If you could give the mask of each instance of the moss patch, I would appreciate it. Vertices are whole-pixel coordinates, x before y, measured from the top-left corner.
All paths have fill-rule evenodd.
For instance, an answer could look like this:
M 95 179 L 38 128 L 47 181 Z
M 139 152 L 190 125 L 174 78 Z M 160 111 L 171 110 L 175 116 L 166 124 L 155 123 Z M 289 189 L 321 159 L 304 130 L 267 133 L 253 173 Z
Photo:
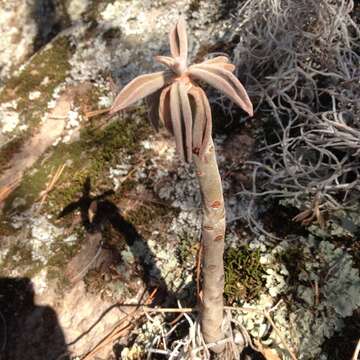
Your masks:
M 42 264 L 38 261 L 34 261 L 32 257 L 32 252 L 30 248 L 19 241 L 12 245 L 2 263 L 2 272 L 9 272 L 16 271 L 21 267 L 21 273 L 23 277 L 32 277 L 42 268 Z
M 181 265 L 185 265 L 190 262 L 194 265 L 195 263 L 194 261 L 196 257 L 196 255 L 199 249 L 200 243 L 197 239 L 195 239 L 193 235 L 188 233 L 184 231 L 182 235 L 179 236 L 179 244 L 176 250 L 176 254 L 179 261 Z
M 191 16 L 192 12 L 196 12 L 199 11 L 201 3 L 201 0 L 192 0 L 190 3 L 189 8 L 189 12 Z
M 17 76 L 13 76 L 6 84 L 0 95 L 0 102 L 4 102 L 16 99 L 18 102 L 18 107 L 23 115 L 30 121 L 41 120 L 28 116 L 37 111 L 42 112 L 46 108 L 47 102 L 51 99 L 54 88 L 59 84 L 65 80 L 67 73 L 70 69 L 69 59 L 71 55 L 70 43 L 68 38 L 64 36 L 58 38 L 34 56 L 29 64 Z M 29 93 L 36 90 L 40 91 L 42 96 L 35 101 L 29 100 Z M 49 80 L 44 82 L 45 77 Z
M 0 171 L 3 171 L 13 154 L 20 149 L 25 140 L 30 136 L 39 124 L 42 116 L 47 109 L 47 104 L 51 99 L 55 88 L 64 81 L 70 68 L 69 59 L 71 55 L 71 50 L 69 40 L 66 36 L 58 38 L 42 50 L 35 54 L 28 65 L 18 74 L 10 78 L 0 93 L 0 103 L 16 100 L 20 119 L 24 119 L 24 123 L 28 126 L 27 130 L 19 135 L 5 147 L 0 150 Z M 41 96 L 35 100 L 29 100 L 29 92 L 37 91 L 41 92 Z
M 147 203 L 135 210 L 129 212 L 129 213 L 126 217 L 128 221 L 136 227 L 145 231 L 150 228 L 146 225 L 152 224 L 161 218 L 161 222 L 165 222 L 164 218 L 169 214 L 169 208 L 165 206 L 158 204 L 149 204 Z
M 104 189 L 108 190 L 112 185 L 108 177 L 109 168 L 121 162 L 123 157 L 130 155 L 135 164 L 140 156 L 140 142 L 148 136 L 151 130 L 144 120 L 140 118 L 143 114 L 141 110 L 130 114 L 126 119 L 119 119 L 103 130 L 97 130 L 93 128 L 87 128 L 82 131 L 80 140 L 70 144 L 61 144 L 40 158 L 33 168 L 27 171 L 19 187 L 7 199 L 4 210 L 5 214 L 9 212 L 13 200 L 17 197 L 24 198 L 27 203 L 18 209 L 22 211 L 30 207 L 46 187 L 46 184 L 59 166 L 66 163 L 67 165 L 55 189 L 48 195 L 46 210 L 51 213 L 57 215 L 64 207 L 77 200 L 81 195 L 83 186 L 87 177 L 90 177 L 93 191 Z M 141 121 L 141 126 L 137 123 Z
M 224 292 L 226 301 L 230 304 L 234 302 L 243 301 L 249 301 L 257 298 L 261 292 L 265 287 L 265 281 L 263 277 L 266 269 L 260 262 L 260 249 L 252 250 L 247 246 L 243 246 L 238 248 L 230 248 L 226 251 L 224 260 L 225 274 L 225 288 Z

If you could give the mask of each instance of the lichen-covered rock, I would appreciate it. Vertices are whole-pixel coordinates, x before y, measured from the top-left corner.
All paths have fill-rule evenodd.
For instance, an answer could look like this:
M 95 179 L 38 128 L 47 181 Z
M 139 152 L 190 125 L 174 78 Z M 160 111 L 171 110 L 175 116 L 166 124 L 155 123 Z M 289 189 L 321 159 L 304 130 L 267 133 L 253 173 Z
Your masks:
M 28 60 L 30 56 L 44 45 L 69 24 L 66 12 L 63 6 L 63 1 L 59 0 L 54 1 L 42 0 L 30 0 L 24 1 L 14 0 L 12 1 L 2 1 L 0 8 L 0 31 L 2 40 L 0 46 L 0 86 L 3 85 L 13 72 L 18 70 L 19 66 Z
M 0 269 L 3 278 L 27 278 L 33 288 L 35 302 L 43 307 L 50 306 L 58 313 L 56 320 L 63 333 L 63 341 L 73 356 L 80 356 L 93 349 L 104 336 L 110 333 L 124 314 L 116 309 L 106 312 L 115 302 L 140 302 L 142 292 L 159 288 L 159 302 L 165 299 L 175 306 L 175 298 L 192 307 L 195 302 L 194 266 L 199 248 L 200 196 L 193 168 L 177 160 L 172 139 L 163 132 L 156 134 L 148 123 L 146 110 L 141 104 L 109 121 L 103 116 L 88 119 L 87 112 L 110 106 L 118 89 L 136 75 L 161 68 L 153 63 L 153 55 L 169 53 L 167 33 L 178 17 L 180 8 L 189 19 L 190 55 L 198 60 L 208 53 L 231 52 L 231 40 L 238 31 L 239 24 L 232 10 L 237 9 L 237 2 L 209 1 L 125 1 L 4 1 L 0 1 L 0 33 L 2 37 L 0 48 Z M 342 320 L 358 306 L 358 275 L 346 250 L 332 247 L 330 243 L 299 239 L 298 255 L 309 257 L 306 267 L 298 271 L 300 277 L 295 286 L 284 251 L 295 254 L 290 239 L 273 245 L 265 236 L 249 244 L 251 238 L 241 222 L 248 216 L 249 202 L 236 194 L 251 176 L 241 164 L 252 156 L 254 137 L 236 134 L 223 134 L 214 136 L 225 190 L 228 226 L 227 248 L 247 244 L 251 250 L 260 253 L 260 262 L 265 269 L 260 282 L 264 287 L 249 305 L 260 308 L 273 306 L 281 296 L 289 300 L 287 308 L 282 301 L 273 313 L 274 319 L 289 343 L 306 359 L 319 354 L 322 341 L 341 328 Z M 130 336 L 122 339 L 122 357 L 132 359 L 148 351 L 154 338 L 161 332 L 163 316 L 156 316 Z M 240 319 L 249 332 L 286 355 L 286 351 L 263 317 L 248 313 Z M 226 123 L 226 114 L 232 113 L 218 95 L 209 93 L 213 104 L 222 109 L 221 116 L 214 112 L 215 121 Z M 43 318 L 32 307 L 26 315 L 26 321 Z M 97 354 L 106 360 L 112 351 L 110 344 Z M 36 20 L 32 12 L 49 15 Z M 42 334 L 40 330 L 33 338 L 40 342 Z M 317 281 L 319 293 L 318 300 L 313 286 Z M 241 116 L 234 114 L 233 121 L 239 121 Z M 22 329 L 15 323 L 14 333 Z
M 0 51 L 1 55 L 0 60 L 0 84 L 3 84 L 4 80 L 8 77 L 15 67 L 25 61 L 33 52 L 33 45 L 37 32 L 36 21 L 32 18 L 31 9 L 35 2 L 31 2 L 21 1 L 2 1 L 0 9 L 0 30 L 2 41 L 1 40 Z
M 292 241 L 283 241 L 271 250 L 259 242 L 252 243 L 251 247 L 261 248 L 261 262 L 266 265 L 268 269 L 265 275 L 267 291 L 257 300 L 244 305 L 254 307 L 258 309 L 270 309 L 275 306 L 271 313 L 277 327 L 286 341 L 298 355 L 299 359 L 310 360 L 320 356 L 323 344 L 326 338 L 330 338 L 338 331 L 342 329 L 345 318 L 352 315 L 353 311 L 360 306 L 360 277 L 359 270 L 355 268 L 351 256 L 342 249 L 336 247 L 328 241 L 320 241 L 310 236 L 308 239 L 298 237 L 296 244 Z M 291 358 L 276 332 L 271 331 L 264 315 L 255 314 L 250 311 L 243 316 L 239 316 L 239 321 L 242 321 L 250 333 L 256 337 L 265 337 L 268 339 L 263 343 L 275 348 L 282 354 L 284 359 Z M 287 306 L 281 301 L 276 304 L 279 293 L 286 302 Z M 289 276 L 293 277 L 291 287 L 289 283 Z M 295 267 L 302 270 L 296 272 Z

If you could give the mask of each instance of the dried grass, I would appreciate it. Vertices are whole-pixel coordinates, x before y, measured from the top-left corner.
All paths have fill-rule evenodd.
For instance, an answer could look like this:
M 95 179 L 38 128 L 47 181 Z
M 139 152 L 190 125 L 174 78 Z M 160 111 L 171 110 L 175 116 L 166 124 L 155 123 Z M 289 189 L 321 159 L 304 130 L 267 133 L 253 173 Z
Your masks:
M 247 86 L 251 98 L 256 100 L 258 114 L 270 125 L 263 137 L 263 144 L 259 150 L 259 160 L 250 163 L 253 168 L 253 189 L 241 192 L 252 197 L 252 205 L 256 197 L 288 198 L 298 209 L 310 208 L 316 196 L 320 213 L 349 208 L 358 201 L 360 193 L 360 54 L 360 30 L 349 14 L 354 5 L 352 0 L 261 0 L 245 2 L 240 11 L 240 40 L 234 51 L 234 62 L 237 66 L 239 76 Z M 256 225 L 255 215 L 249 210 L 249 221 Z

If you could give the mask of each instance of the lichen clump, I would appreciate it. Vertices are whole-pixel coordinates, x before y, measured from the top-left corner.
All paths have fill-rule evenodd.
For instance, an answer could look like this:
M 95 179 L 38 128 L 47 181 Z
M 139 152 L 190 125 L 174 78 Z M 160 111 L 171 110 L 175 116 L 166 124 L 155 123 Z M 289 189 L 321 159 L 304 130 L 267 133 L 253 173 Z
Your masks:
M 259 299 L 241 303 L 247 306 L 254 306 L 259 309 L 269 309 L 278 304 L 272 314 L 275 323 L 287 341 L 302 360 L 308 360 L 316 358 L 321 355 L 321 347 L 326 338 L 329 338 L 343 328 L 344 318 L 350 316 L 355 309 L 360 306 L 360 280 L 359 271 L 355 269 L 351 256 L 342 249 L 336 247 L 328 241 L 321 241 L 311 236 L 308 239 L 301 237 L 296 240 L 296 244 L 289 240 L 285 240 L 271 249 L 255 243 L 260 250 L 260 262 L 266 266 L 265 283 L 267 291 L 262 293 Z M 250 312 L 238 317 L 253 337 L 259 337 L 265 345 L 276 348 L 283 355 L 284 359 L 291 359 L 289 355 L 275 332 L 270 329 L 264 316 Z M 297 272 L 294 273 L 294 261 L 298 261 Z M 292 256 L 284 256 L 293 253 L 296 259 Z

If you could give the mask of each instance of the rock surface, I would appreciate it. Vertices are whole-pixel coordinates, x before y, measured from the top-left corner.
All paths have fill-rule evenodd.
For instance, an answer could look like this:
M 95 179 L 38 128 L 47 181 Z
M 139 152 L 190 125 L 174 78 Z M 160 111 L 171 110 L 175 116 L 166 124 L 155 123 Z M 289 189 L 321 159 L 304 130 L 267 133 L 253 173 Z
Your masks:
M 46 359 L 55 358 L 55 353 L 68 352 L 74 355 L 87 354 L 124 316 L 125 309 L 114 309 L 105 314 L 115 301 L 135 302 L 144 290 L 155 286 L 166 287 L 171 292 L 186 285 L 191 279 L 190 271 L 181 274 L 175 254 L 169 257 L 158 248 L 168 235 L 175 241 L 179 226 L 174 222 L 177 212 L 176 207 L 165 216 L 156 217 L 151 227 L 147 225 L 152 212 L 162 214 L 168 205 L 156 204 L 151 188 L 143 188 L 149 175 L 168 186 L 167 176 L 175 161 L 171 143 L 152 137 L 151 143 L 145 139 L 151 133 L 142 110 L 120 120 L 122 130 L 110 129 L 93 134 L 91 129 L 98 125 L 86 119 L 85 112 L 110 105 L 115 91 L 135 75 L 155 69 L 152 59 L 154 55 L 168 51 L 167 33 L 178 17 L 180 5 L 165 1 L 156 4 L 139 1 L 70 1 L 64 2 L 34 1 L 7 4 L 1 10 L 1 33 L 4 40 L 1 58 L 0 131 L 2 159 L 0 163 L 0 189 L 16 189 L 2 203 L 1 232 L 1 273 L 9 282 L 28 281 L 34 292 L 31 307 L 27 308 L 24 338 L 15 353 L 9 353 L 9 359 L 17 359 L 28 345 L 25 334 L 34 333 L 33 343 L 37 350 L 31 345 L 27 351 L 33 359 L 41 359 L 44 344 L 51 335 L 60 340 L 52 355 L 46 355 Z M 54 326 L 47 335 L 37 332 L 35 325 L 42 321 L 48 308 L 54 315 Z M 136 122 L 140 135 L 132 134 L 133 140 L 120 137 L 111 145 L 112 131 L 134 132 L 135 126 L 128 127 L 127 122 Z M 141 193 L 145 199 L 136 201 L 123 199 L 125 191 L 117 188 L 125 186 L 137 198 Z M 50 193 L 46 191 L 56 172 L 63 165 L 63 172 Z M 112 348 L 111 343 L 96 355 L 106 359 Z M 111 189 L 115 183 L 118 194 L 102 197 L 101 192 Z M 109 139 L 108 149 L 97 156 L 97 150 Z M 96 188 L 84 192 L 87 177 Z M 9 319 L 16 328 L 21 319 L 20 314 L 17 319 Z M 188 231 L 195 231 L 197 222 L 192 221 Z M 187 215 L 182 221 L 186 223 L 197 214 Z M 198 26 L 198 36 L 205 33 L 205 29 Z M 183 1 L 183 10 L 189 8 L 189 2 Z M 94 200 L 98 210 L 89 210 Z M 17 341 L 11 338 L 7 348 Z M 121 152 L 116 155 L 109 155 L 105 152 Z M 119 212 L 117 219 L 111 211 Z M 193 53 L 198 45 L 194 42 Z M 119 172 L 119 165 L 125 170 Z
M 159 69 L 152 58 L 169 52 L 167 32 L 183 11 L 189 24 L 191 58 L 199 59 L 207 54 L 232 53 L 239 30 L 242 13 L 236 1 L 159 0 L 155 1 L 134 0 L 0 1 L 0 170 L 0 358 L 2 349 L 9 360 L 21 360 L 25 352 L 34 360 L 71 359 L 83 356 L 95 348 L 103 338 L 113 332 L 132 307 L 116 307 L 115 304 L 133 304 L 140 302 L 156 289 L 155 303 L 176 305 L 175 296 L 185 306 L 194 306 L 196 288 L 194 275 L 200 222 L 200 199 L 193 167 L 180 162 L 175 155 L 173 140 L 164 132 L 157 133 L 149 126 L 145 106 L 138 104 L 108 123 L 106 116 L 87 118 L 88 111 L 110 107 L 116 92 L 134 76 Z M 287 307 L 281 302 L 274 318 L 295 351 L 313 343 L 317 355 L 321 350 L 321 341 L 342 327 L 344 318 L 360 305 L 354 299 L 359 288 L 358 264 L 345 251 L 340 253 L 320 241 L 306 239 L 304 234 L 291 224 L 289 234 L 281 240 L 252 234 L 244 225 L 249 218 L 249 199 L 237 195 L 245 187 L 251 189 L 253 173 L 244 165 L 248 159 L 256 160 L 257 123 L 242 128 L 243 116 L 237 112 L 231 115 L 234 126 L 225 131 L 223 127 L 228 124 L 229 108 L 217 94 L 210 93 L 216 125 L 215 143 L 224 184 L 228 221 L 227 248 L 246 247 L 250 260 L 240 250 L 239 257 L 259 269 L 262 263 L 261 287 L 247 305 L 261 308 L 274 306 L 280 296 L 292 304 Z M 138 329 L 114 339 L 97 351 L 98 359 L 135 359 L 145 355 L 159 331 L 163 318 L 154 316 L 153 321 L 137 323 Z M 269 328 L 264 317 L 249 314 L 239 319 L 254 337 L 261 337 L 287 359 L 289 355 L 281 342 Z M 313 310 L 314 286 L 322 281 L 321 273 L 325 273 L 332 289 L 339 289 L 349 301 L 345 313 L 338 298 L 318 299 L 318 317 Z M 259 218 L 265 220 L 271 204 L 263 204 L 255 209 Z M 334 259 L 343 261 L 343 272 L 337 275 L 330 271 Z M 317 324 L 319 342 L 311 343 L 312 322 Z M 2 314 L 7 324 L 7 342 L 3 342 Z M 292 271 L 302 276 L 301 285 L 293 283 Z M 304 321 L 294 318 L 288 323 L 289 315 L 303 313 Z M 285 223 L 268 225 L 264 230 L 289 226 Z M 338 286 L 345 276 L 350 279 L 347 287 Z

